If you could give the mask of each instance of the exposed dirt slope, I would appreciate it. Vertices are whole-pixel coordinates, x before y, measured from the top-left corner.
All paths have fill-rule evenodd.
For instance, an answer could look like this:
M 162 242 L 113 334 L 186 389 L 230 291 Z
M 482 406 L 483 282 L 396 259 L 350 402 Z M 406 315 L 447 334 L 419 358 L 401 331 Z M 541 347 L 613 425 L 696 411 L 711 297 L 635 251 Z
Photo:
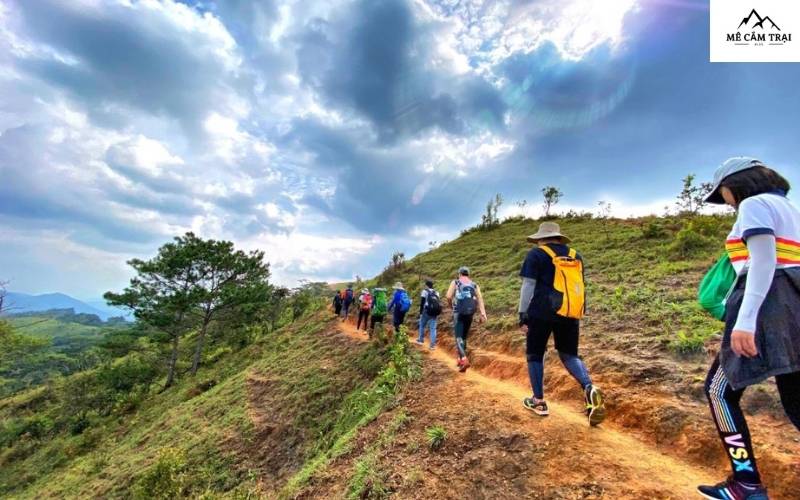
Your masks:
M 498 377 L 491 363 L 480 362 L 465 374 L 458 373 L 448 350 L 441 348 L 431 353 L 425 348 L 424 379 L 408 390 L 401 404 L 363 432 L 352 452 L 338 459 L 300 495 L 305 498 L 347 496 L 349 481 L 361 456 L 372 446 L 397 413 L 406 412 L 410 422 L 379 450 L 373 468 L 384 483 L 384 489 L 404 498 L 693 498 L 696 485 L 718 479 L 719 473 L 663 452 L 638 436 L 613 424 L 590 429 L 581 411 L 582 402 L 578 390 L 569 391 L 569 397 L 551 401 L 551 417 L 541 418 L 525 410 L 519 401 L 528 394 L 528 389 L 513 378 Z M 436 451 L 428 450 L 424 428 L 440 424 L 449 433 L 444 446 Z M 353 339 L 366 340 L 366 336 L 343 322 L 341 332 Z M 487 357 L 487 353 L 477 353 L 476 358 Z

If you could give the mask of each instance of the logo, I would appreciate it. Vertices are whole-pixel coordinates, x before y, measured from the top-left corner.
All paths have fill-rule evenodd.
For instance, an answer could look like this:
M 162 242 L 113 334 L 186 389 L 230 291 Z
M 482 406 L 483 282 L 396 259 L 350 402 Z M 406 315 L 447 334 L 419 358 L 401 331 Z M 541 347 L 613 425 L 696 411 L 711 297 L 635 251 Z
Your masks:
M 800 46 L 795 35 L 800 29 L 800 2 L 781 0 L 759 0 L 756 8 L 753 0 L 710 0 L 710 62 L 800 62 Z
M 768 16 L 762 18 L 754 8 L 747 17 L 743 18 L 736 31 L 732 33 L 728 33 L 726 37 L 726 42 L 732 42 L 737 45 L 747 45 L 751 44 L 760 45 L 767 43 L 771 45 L 781 45 L 792 42 L 792 33 L 782 33 L 780 27 Z M 745 28 L 743 33 L 742 27 Z M 747 27 L 751 27 L 750 31 Z

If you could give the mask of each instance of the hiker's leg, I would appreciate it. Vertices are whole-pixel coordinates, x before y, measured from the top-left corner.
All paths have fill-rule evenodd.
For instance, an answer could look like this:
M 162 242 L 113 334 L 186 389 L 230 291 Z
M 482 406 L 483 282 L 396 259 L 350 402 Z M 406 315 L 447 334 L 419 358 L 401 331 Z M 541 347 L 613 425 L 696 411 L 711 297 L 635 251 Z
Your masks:
M 784 409 L 791 422 L 800 430 L 800 372 L 795 372 L 790 374 L 782 375 L 776 377 L 776 382 Z
M 461 319 L 461 315 L 454 313 L 454 332 L 456 348 L 458 357 L 461 358 L 466 356 L 465 344 L 463 339 L 464 331 L 464 325 Z
M 583 390 L 592 383 L 590 376 L 586 367 L 582 360 L 578 357 L 579 331 L 579 322 L 571 319 L 561 320 L 554 323 L 554 336 L 555 346 L 559 354 L 560 359 L 567 370 L 580 385 Z
M 424 342 L 424 332 L 428 319 L 427 314 L 423 312 L 419 319 L 419 332 L 417 341 L 420 343 Z
M 761 482 L 752 446 L 750 433 L 743 413 L 740 406 L 740 402 L 744 389 L 736 391 L 729 384 L 717 357 L 710 370 L 705 385 L 705 391 L 709 401 L 712 416 L 723 444 L 724 449 L 732 467 L 734 479 L 741 482 L 756 484 Z
M 543 399 L 544 356 L 549 338 L 552 328 L 550 322 L 536 319 L 530 319 L 528 325 L 528 332 L 526 338 L 526 356 L 530 383 L 534 398 L 539 399 Z
M 430 344 L 430 347 L 435 347 L 437 339 L 437 319 L 438 318 L 434 317 L 429 319 Z
M 463 325 L 463 335 L 462 333 L 463 347 L 464 354 L 466 357 L 467 350 L 467 346 L 468 336 L 470 332 L 471 326 L 473 319 L 473 315 L 461 316 L 461 321 Z

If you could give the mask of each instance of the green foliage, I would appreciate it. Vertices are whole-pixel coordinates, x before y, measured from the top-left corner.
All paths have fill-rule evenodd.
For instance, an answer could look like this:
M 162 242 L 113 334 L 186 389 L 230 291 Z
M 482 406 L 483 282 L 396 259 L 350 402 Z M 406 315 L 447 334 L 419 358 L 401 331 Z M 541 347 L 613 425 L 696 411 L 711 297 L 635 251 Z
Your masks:
M 550 211 L 554 206 L 558 204 L 564 193 L 554 186 L 547 186 L 541 189 L 544 201 L 543 202 L 544 217 L 551 217 Z
M 651 220 L 646 223 L 642 229 L 642 237 L 646 239 L 662 239 L 667 237 L 670 233 L 668 229 L 665 224 L 661 221 L 657 220 Z
M 195 374 L 200 363 L 208 329 L 212 322 L 222 323 L 234 329 L 243 327 L 260 318 L 272 291 L 268 283 L 269 267 L 263 260 L 263 252 L 255 251 L 248 254 L 234 248 L 232 242 L 201 239 L 190 232 L 162 246 L 155 257 L 147 261 L 132 259 L 128 263 L 138 273 L 122 293 L 107 292 L 104 296 L 109 304 L 129 308 L 138 320 L 150 327 L 151 331 L 166 334 L 171 343 L 165 387 L 170 387 L 174 382 L 178 360 L 179 340 L 191 331 L 198 329 L 190 373 Z
M 696 177 L 694 174 L 689 174 L 682 180 L 683 187 L 677 198 L 676 205 L 679 215 L 696 215 L 705 205 L 705 199 L 712 189 L 714 184 L 708 183 L 702 183 L 699 185 L 694 185 L 694 181 Z
M 676 338 L 670 343 L 670 347 L 675 351 L 682 354 L 700 353 L 704 351 L 705 342 L 711 336 L 701 332 L 693 331 L 688 333 L 684 330 L 679 330 L 676 334 Z
M 722 245 L 719 233 L 719 223 L 711 217 L 697 217 L 687 221 L 677 234 L 669 248 L 670 254 L 675 258 L 687 259 L 703 255 L 715 250 L 719 250 Z
M 184 495 L 187 484 L 187 464 L 185 453 L 181 450 L 173 448 L 165 448 L 159 452 L 156 462 L 141 475 L 136 481 L 133 488 L 133 498 L 139 500 L 161 499 L 170 500 Z
M 440 449 L 443 445 L 447 437 L 447 432 L 442 426 L 438 426 L 434 426 L 426 428 L 426 435 L 429 449 L 434 450 L 434 451 Z
M 478 228 L 483 230 L 490 229 L 499 225 L 500 221 L 498 215 L 499 209 L 503 202 L 502 196 L 498 193 L 494 198 L 489 200 L 486 207 L 486 213 L 482 215 L 482 220 L 478 227 Z

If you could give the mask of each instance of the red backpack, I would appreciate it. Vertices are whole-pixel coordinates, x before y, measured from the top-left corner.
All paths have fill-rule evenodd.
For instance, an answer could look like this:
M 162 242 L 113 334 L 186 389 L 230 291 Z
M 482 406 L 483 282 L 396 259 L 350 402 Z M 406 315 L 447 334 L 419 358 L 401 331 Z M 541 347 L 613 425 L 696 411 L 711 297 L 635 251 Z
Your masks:
M 361 300 L 361 310 L 366 311 L 370 310 L 370 309 L 372 305 L 372 296 L 369 294 L 363 294 Z

